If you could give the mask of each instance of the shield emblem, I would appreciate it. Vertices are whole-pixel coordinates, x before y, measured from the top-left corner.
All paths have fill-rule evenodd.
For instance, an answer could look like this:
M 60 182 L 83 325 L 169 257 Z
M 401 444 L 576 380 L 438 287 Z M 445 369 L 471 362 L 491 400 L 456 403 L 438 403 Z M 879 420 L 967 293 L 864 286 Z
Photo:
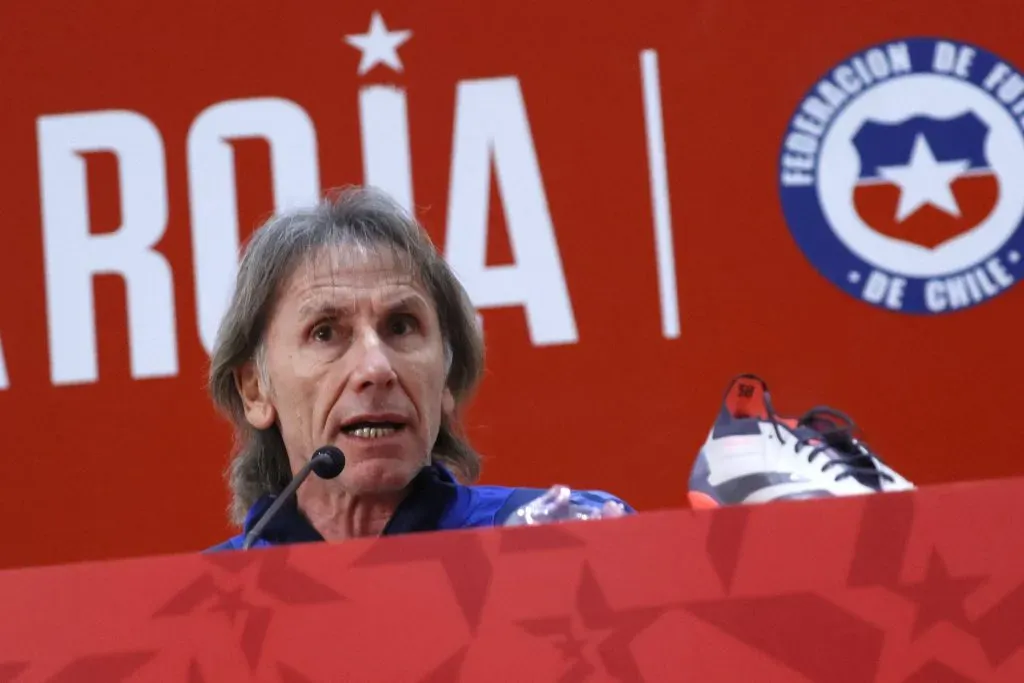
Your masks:
M 989 127 L 972 111 L 953 118 L 943 119 L 925 116 L 917 116 L 896 124 L 867 120 L 855 134 L 852 141 L 860 159 L 860 172 L 853 194 L 853 204 L 860 218 L 874 230 L 886 236 L 932 249 L 977 227 L 992 213 L 999 197 L 999 180 L 985 155 L 985 143 L 989 133 Z

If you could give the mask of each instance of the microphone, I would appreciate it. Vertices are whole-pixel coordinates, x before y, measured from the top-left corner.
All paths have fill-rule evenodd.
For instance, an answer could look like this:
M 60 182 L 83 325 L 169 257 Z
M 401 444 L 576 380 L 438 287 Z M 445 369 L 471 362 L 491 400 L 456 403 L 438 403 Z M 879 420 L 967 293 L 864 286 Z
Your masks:
M 246 536 L 242 546 L 242 550 L 248 550 L 259 537 L 264 529 L 283 506 L 312 472 L 322 479 L 332 479 L 340 475 L 346 464 L 344 454 L 338 447 L 328 445 L 317 449 L 310 459 L 294 477 Z

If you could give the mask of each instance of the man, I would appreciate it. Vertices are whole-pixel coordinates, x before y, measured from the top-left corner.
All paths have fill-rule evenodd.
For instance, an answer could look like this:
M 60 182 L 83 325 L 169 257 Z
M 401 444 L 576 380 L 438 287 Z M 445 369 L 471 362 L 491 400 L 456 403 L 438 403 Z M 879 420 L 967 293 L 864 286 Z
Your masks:
M 229 471 L 232 518 L 244 532 L 213 549 L 240 549 L 245 535 L 318 448 L 334 444 L 345 454 L 346 466 L 338 478 L 327 480 L 310 476 L 263 531 L 253 547 L 299 542 L 338 541 L 361 537 L 576 518 L 599 518 L 632 513 L 632 508 L 608 493 L 556 487 L 550 490 L 475 485 L 481 462 L 459 430 L 459 409 L 475 389 L 483 368 L 483 346 L 473 309 L 463 288 L 416 221 L 386 194 L 373 189 L 350 189 L 307 209 L 294 210 L 272 218 L 253 235 L 243 254 L 231 303 L 220 328 L 212 358 L 209 385 L 215 404 L 233 422 L 239 447 Z

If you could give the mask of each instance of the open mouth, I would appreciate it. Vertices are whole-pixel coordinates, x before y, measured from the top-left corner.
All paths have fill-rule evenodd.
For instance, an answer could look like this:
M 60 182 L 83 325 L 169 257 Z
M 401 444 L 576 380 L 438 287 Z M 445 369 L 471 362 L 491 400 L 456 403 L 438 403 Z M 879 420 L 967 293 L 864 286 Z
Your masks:
M 359 421 L 343 426 L 341 430 L 346 435 L 364 439 L 375 439 L 393 435 L 405 428 L 405 424 L 396 422 L 386 421 Z

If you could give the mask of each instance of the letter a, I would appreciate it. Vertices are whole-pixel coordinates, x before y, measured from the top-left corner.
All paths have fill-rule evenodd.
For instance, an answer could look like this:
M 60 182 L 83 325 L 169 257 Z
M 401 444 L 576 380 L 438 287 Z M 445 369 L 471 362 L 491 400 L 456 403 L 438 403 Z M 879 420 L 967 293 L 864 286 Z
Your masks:
M 518 80 L 510 77 L 461 82 L 458 87 L 445 256 L 466 288 L 471 299 L 478 308 L 524 305 L 531 341 L 536 345 L 575 343 L 579 338 L 523 99 Z M 487 267 L 486 254 L 491 157 L 505 208 L 505 218 L 514 264 Z

